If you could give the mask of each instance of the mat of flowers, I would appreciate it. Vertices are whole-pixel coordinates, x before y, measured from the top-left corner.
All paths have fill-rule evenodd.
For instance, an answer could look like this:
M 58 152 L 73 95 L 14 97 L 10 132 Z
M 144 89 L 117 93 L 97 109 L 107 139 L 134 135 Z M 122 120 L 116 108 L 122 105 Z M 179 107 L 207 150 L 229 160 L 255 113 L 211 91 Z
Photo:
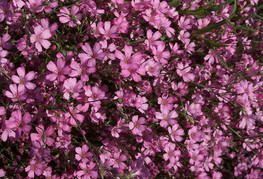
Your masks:
M 152 179 L 178 178 L 221 179 L 241 178 L 250 179 L 263 179 L 263 0 L 33 0 L 0 0 L 0 178 L 59 178 Z

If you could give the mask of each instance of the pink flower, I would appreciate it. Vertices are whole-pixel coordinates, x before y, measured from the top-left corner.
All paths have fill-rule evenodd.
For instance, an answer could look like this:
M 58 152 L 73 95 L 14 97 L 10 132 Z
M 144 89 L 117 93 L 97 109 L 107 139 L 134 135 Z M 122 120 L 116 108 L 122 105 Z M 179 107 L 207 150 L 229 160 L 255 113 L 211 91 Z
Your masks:
M 20 101 L 22 101 L 26 99 L 27 97 L 25 87 L 20 85 L 19 84 L 18 88 L 16 84 L 11 84 L 9 85 L 10 91 L 6 91 L 5 94 L 8 98 L 11 98 L 13 102 Z
M 58 14 L 60 22 L 63 23 L 68 23 L 69 21 L 69 27 L 74 27 L 78 25 L 81 25 L 80 19 L 81 21 L 82 17 L 81 13 L 78 13 L 79 9 L 79 7 L 75 5 L 73 5 L 71 9 L 71 11 L 69 11 L 69 9 L 65 7 L 63 7 L 60 9 L 60 13 Z
M 190 19 L 186 19 L 186 16 L 182 16 L 178 22 L 179 27 L 184 30 L 187 30 L 192 28 Z
M 171 127 L 168 127 L 168 131 L 173 142 L 174 141 L 181 142 L 183 140 L 182 136 L 184 135 L 184 131 L 183 129 L 179 129 L 179 124 L 174 124 L 171 129 Z
M 42 11 L 43 11 L 44 7 L 43 5 L 42 7 L 43 0 L 29 0 L 25 2 L 25 4 L 28 10 L 33 13 L 38 13 Z
M 8 59 L 4 58 L 8 55 L 8 51 L 2 49 L 4 48 L 0 47 L 0 63 L 3 64 L 7 63 L 8 61 Z
M 152 48 L 152 52 L 154 56 L 154 59 L 158 62 L 162 63 L 163 64 L 168 64 L 168 61 L 167 61 L 171 56 L 169 51 L 164 51 L 165 47 L 165 44 L 163 43 L 161 44 L 160 44 L 156 47 L 158 48 L 154 47 Z
M 66 62 L 64 58 L 58 58 L 56 65 L 53 61 L 50 61 L 47 65 L 47 69 L 53 73 L 48 75 L 47 74 L 46 79 L 47 79 L 51 81 L 57 80 L 56 79 L 57 77 L 59 82 L 60 80 L 60 82 L 65 80 L 67 78 L 63 75 L 66 75 L 70 73 L 70 69 L 67 65 L 65 68 L 65 64 Z
M 157 77 L 160 73 L 161 65 L 153 60 L 154 59 L 151 59 L 147 61 L 145 65 L 145 69 L 149 76 L 155 76 Z
M 40 125 L 36 127 L 36 131 L 39 133 L 32 133 L 30 134 L 31 140 L 32 141 L 39 141 L 41 145 L 47 144 L 48 146 L 52 146 L 54 142 L 54 139 L 48 136 L 51 136 L 54 132 L 54 128 L 51 126 L 47 127 L 46 131 L 41 123 Z
M 35 72 L 33 71 L 31 71 L 26 74 L 25 73 L 25 68 L 23 67 L 19 67 L 18 69 L 17 67 L 17 72 L 18 76 L 16 75 L 12 75 L 12 79 L 15 83 L 27 88 L 31 90 L 35 88 L 37 86 L 33 83 L 29 81 L 33 80 L 35 77 Z
M 173 158 L 177 158 L 180 157 L 181 153 L 181 152 L 180 150 L 176 150 L 176 145 L 174 143 L 170 143 L 170 142 L 166 145 L 165 146 L 164 151 L 167 153 L 163 154 L 163 157 L 165 161 L 170 160 Z
M 80 177 L 84 179 L 89 179 L 93 178 L 94 179 L 98 178 L 98 174 L 96 170 L 98 170 L 95 168 L 97 168 L 95 163 L 94 162 L 90 162 L 89 164 L 84 163 L 80 163 L 79 166 L 81 169 L 81 170 L 76 172 L 76 174 L 80 179 Z
M 83 147 L 76 147 L 75 150 L 76 154 L 75 155 L 75 159 L 79 161 L 85 162 L 85 163 L 89 160 L 86 158 L 88 158 L 92 156 L 92 153 L 88 152 L 89 151 L 89 147 L 86 145 L 81 146 Z
M 172 111 L 170 112 L 167 108 L 163 108 L 162 110 L 161 108 L 161 114 L 160 112 L 156 112 L 155 115 L 156 118 L 160 120 L 161 120 L 160 125 L 162 127 L 166 128 L 168 125 L 169 124 L 172 126 L 176 124 L 178 122 L 175 120 L 174 119 L 178 117 L 178 113 L 177 115 L 176 111 Z
M 100 27 L 98 29 L 99 33 L 105 36 L 103 37 L 107 40 L 111 39 L 109 38 L 114 38 L 118 37 L 117 33 L 116 33 L 118 29 L 117 26 L 113 25 L 111 28 L 111 23 L 110 21 L 106 21 L 105 23 L 104 21 L 104 28 Z
M 255 124 L 257 117 L 254 115 L 244 115 L 242 118 L 242 119 L 239 125 L 240 128 L 243 129 L 244 129 L 246 126 L 248 130 L 254 129 L 255 128 Z
M 22 130 L 25 133 L 29 132 L 31 130 L 31 126 L 26 123 L 29 123 L 33 120 L 28 112 L 24 114 L 23 118 L 20 110 L 18 110 L 13 112 L 12 111 L 11 117 L 5 122 L 6 126 L 7 127 L 16 131 L 17 131 L 18 136 L 15 136 L 20 138 Z
M 126 161 L 127 160 L 127 156 L 123 154 L 122 154 L 118 151 L 116 152 L 114 152 L 113 157 L 113 159 L 110 159 L 107 161 L 108 165 L 112 166 L 112 164 L 114 168 L 126 169 L 125 168 L 127 167 L 125 163 L 122 161 Z
M 28 172 L 28 177 L 30 178 L 34 178 L 36 173 L 37 176 L 40 176 L 41 175 L 43 171 L 42 172 L 43 166 L 43 164 L 41 163 L 37 163 L 36 160 L 32 160 L 30 163 L 30 165 L 25 168 L 25 171 Z
M 41 27 L 43 26 L 37 25 L 38 26 L 34 27 L 34 33 L 36 34 L 32 34 L 30 37 L 30 41 L 31 43 L 35 43 L 35 46 L 38 51 L 38 52 L 42 52 L 42 46 L 46 49 L 48 49 L 49 48 L 51 44 L 47 39 L 48 39 L 52 36 L 50 30 L 48 29 L 45 30 Z
M 176 71 L 179 76 L 183 77 L 183 79 L 185 82 L 189 82 L 194 80 L 195 76 L 194 74 L 190 73 L 191 69 L 191 67 L 187 64 L 185 65 L 181 62 L 177 64 L 178 68 Z
M 146 122 L 144 117 L 140 117 L 140 119 L 138 115 L 135 115 L 134 117 L 133 115 L 132 122 L 129 123 L 129 127 L 131 131 L 132 129 L 132 133 L 135 135 L 139 135 L 142 136 L 142 132 L 146 129 L 146 126 L 142 124 L 145 124 Z
M 93 50 L 88 43 L 84 43 L 86 44 L 82 45 L 82 49 L 83 49 L 85 53 L 81 53 L 77 56 L 79 57 L 81 61 L 85 62 L 86 60 L 90 60 L 87 63 L 89 67 L 95 67 L 96 61 L 95 61 L 96 59 L 103 60 L 105 56 L 105 55 L 102 50 L 100 44 L 96 42 L 94 45 Z
M 5 176 L 6 175 L 6 171 L 1 168 L 0 171 L 0 178 Z
M 82 90 L 83 85 L 82 82 L 83 81 L 78 81 L 78 83 L 76 78 L 70 78 L 66 80 L 65 81 L 63 85 L 64 91 L 63 89 L 64 95 L 63 93 L 63 98 L 68 100 L 70 99 L 70 95 L 71 93 L 71 97 L 75 99 L 79 96 L 79 94 Z
M 156 41 L 163 35 L 158 31 L 157 31 L 153 34 L 152 30 L 147 30 L 147 40 L 145 40 L 145 43 L 148 49 L 154 47 L 152 46 L 157 46 L 163 44 L 163 42 L 161 41 Z

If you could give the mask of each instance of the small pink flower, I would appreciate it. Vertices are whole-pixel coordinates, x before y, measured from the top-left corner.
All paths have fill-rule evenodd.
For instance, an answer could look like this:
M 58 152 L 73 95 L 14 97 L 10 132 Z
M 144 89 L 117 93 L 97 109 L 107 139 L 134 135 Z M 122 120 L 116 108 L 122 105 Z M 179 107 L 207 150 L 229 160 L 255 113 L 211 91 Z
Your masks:
M 138 115 L 135 115 L 134 117 L 133 115 L 132 122 L 129 123 L 129 127 L 133 134 L 142 136 L 142 132 L 146 129 L 146 126 L 142 124 L 145 124 L 146 122 L 144 117 L 140 117 L 140 119 Z
M 43 166 L 43 164 L 41 163 L 37 163 L 36 160 L 32 160 L 30 163 L 30 165 L 25 168 L 25 171 L 28 172 L 28 177 L 30 178 L 34 178 L 36 173 L 37 176 L 40 176 L 41 175 L 43 171 L 42 172 Z
M 25 68 L 23 67 L 19 67 L 18 69 L 17 67 L 17 72 L 18 76 L 16 75 L 12 75 L 12 79 L 15 83 L 20 85 L 26 87 L 26 88 L 31 90 L 35 88 L 37 86 L 33 83 L 29 81 L 33 80 L 35 77 L 35 72 L 31 71 L 26 74 L 25 73 Z
M 105 23 L 104 21 L 104 28 L 100 27 L 98 29 L 99 33 L 105 36 L 103 37 L 107 40 L 111 39 L 109 38 L 114 38 L 118 37 L 117 33 L 116 33 L 118 29 L 117 26 L 113 25 L 111 28 L 111 23 L 110 21 L 106 21 Z
M 156 47 L 153 47 L 152 50 L 153 56 L 154 54 L 154 59 L 158 62 L 160 62 L 162 64 L 168 64 L 168 60 L 171 56 L 169 51 L 164 51 L 165 47 L 165 44 L 160 44 Z
M 67 65 L 66 67 L 65 64 L 66 62 L 64 58 L 58 58 L 56 65 L 53 61 L 50 61 L 47 65 L 47 69 L 53 73 L 48 75 L 47 74 L 46 79 L 47 79 L 51 81 L 57 80 L 56 79 L 57 77 L 59 82 L 60 80 L 60 82 L 65 80 L 67 78 L 63 75 L 66 75 L 70 73 L 70 69 Z
M 91 178 L 95 179 L 98 178 L 98 174 L 96 170 L 98 170 L 95 168 L 97 168 L 95 163 L 94 162 L 90 162 L 89 164 L 84 163 L 80 163 L 79 166 L 81 169 L 81 170 L 76 172 L 76 175 L 80 178 L 87 179 L 91 179 Z
M 16 84 L 11 84 L 9 85 L 10 91 L 6 91 L 5 94 L 8 98 L 11 98 L 13 102 L 20 101 L 21 101 L 25 100 L 27 96 L 26 93 L 25 87 L 20 85 L 19 84 L 18 88 Z
M 79 96 L 79 94 L 82 90 L 83 85 L 82 82 L 83 81 L 78 81 L 78 83 L 76 78 L 70 78 L 66 80 L 65 81 L 63 85 L 64 91 L 63 89 L 64 95 L 63 93 L 63 98 L 68 100 L 70 99 L 70 95 L 71 93 L 71 97 L 75 99 Z
M 163 42 L 161 41 L 156 41 L 163 35 L 158 31 L 157 31 L 153 34 L 152 30 L 147 30 L 147 40 L 145 40 L 145 43 L 148 49 L 154 47 L 152 46 L 157 46 L 163 44 Z
M 31 140 L 32 141 L 40 141 L 40 144 L 43 145 L 46 143 L 48 146 L 52 146 L 54 142 L 54 139 L 48 136 L 51 136 L 54 132 L 54 128 L 51 126 L 47 127 L 46 131 L 41 123 L 40 125 L 36 127 L 36 131 L 39 133 L 32 133 L 30 134 Z
M 161 114 L 160 112 L 156 112 L 155 117 L 160 120 L 161 120 L 160 125 L 162 127 L 166 128 L 168 125 L 169 124 L 172 126 L 176 124 L 178 122 L 174 119 L 178 117 L 178 113 L 177 115 L 176 111 L 172 111 L 170 112 L 167 108 L 163 108 L 162 110 L 161 108 Z
M 60 9 L 60 13 L 58 14 L 60 22 L 63 23 L 68 23 L 69 21 L 69 27 L 74 27 L 78 25 L 81 25 L 80 19 L 81 21 L 82 17 L 81 13 L 78 13 L 79 9 L 79 7 L 75 5 L 73 5 L 71 9 L 71 11 L 69 11 L 69 9 L 65 7 L 62 7 L 62 9 Z
M 38 51 L 38 52 L 42 52 L 42 46 L 46 49 L 48 49 L 49 48 L 51 44 L 47 39 L 48 39 L 52 36 L 50 30 L 46 29 L 45 31 L 42 26 L 38 25 L 35 27 L 34 28 L 34 33 L 36 34 L 32 34 L 30 37 L 30 41 L 31 43 L 35 43 L 35 46 Z
M 31 126 L 27 124 L 29 123 L 33 120 L 28 112 L 24 114 L 23 118 L 20 110 L 19 110 L 12 112 L 12 113 L 10 119 L 5 121 L 6 127 L 7 127 L 16 131 L 17 131 L 18 136 L 15 137 L 17 137 L 21 136 L 21 132 L 23 131 L 25 133 L 29 132 L 31 130 Z
M 184 131 L 183 129 L 179 129 L 179 124 L 174 124 L 171 129 L 171 127 L 168 127 L 168 131 L 173 142 L 174 141 L 181 142 L 183 140 L 182 136 L 184 135 Z
M 76 147 L 75 150 L 76 154 L 75 155 L 75 159 L 79 161 L 86 162 L 88 161 L 87 157 L 88 158 L 92 156 L 92 153 L 88 152 L 89 151 L 89 147 L 86 145 L 81 146 L 83 147 Z

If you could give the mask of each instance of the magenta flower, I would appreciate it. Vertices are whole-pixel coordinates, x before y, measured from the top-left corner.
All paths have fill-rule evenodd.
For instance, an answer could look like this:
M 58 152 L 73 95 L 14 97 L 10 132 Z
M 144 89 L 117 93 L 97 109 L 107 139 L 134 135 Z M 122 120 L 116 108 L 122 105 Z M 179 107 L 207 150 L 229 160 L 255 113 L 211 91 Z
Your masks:
M 31 43 L 35 43 L 35 46 L 38 51 L 38 52 L 42 52 L 42 46 L 46 49 L 48 49 L 49 48 L 51 44 L 47 39 L 48 39 L 52 36 L 50 30 L 46 29 L 45 31 L 42 26 L 38 25 L 35 27 L 34 28 L 34 33 L 36 34 L 32 34 L 30 37 L 30 41 Z
M 105 23 L 104 21 L 104 28 L 100 27 L 98 29 L 99 33 L 103 35 L 106 40 L 109 40 L 110 38 L 114 38 L 118 37 L 117 33 L 116 33 L 118 29 L 117 26 L 113 25 L 111 28 L 111 23 L 110 21 L 106 21 Z
M 56 79 L 57 77 L 59 82 L 66 80 L 65 79 L 67 78 L 63 75 L 66 75 L 70 73 L 70 69 L 67 65 L 66 67 L 65 64 L 66 62 L 64 58 L 58 58 L 57 62 L 57 66 L 53 61 L 50 61 L 47 65 L 47 69 L 53 73 L 48 75 L 47 74 L 46 79 L 47 79 L 51 81 L 57 80 Z
M 145 43 L 148 49 L 154 47 L 152 46 L 157 46 L 162 44 L 165 42 L 160 41 L 156 41 L 163 35 L 158 31 L 157 31 L 153 34 L 152 30 L 147 30 L 147 40 L 146 38 Z
M 25 73 L 25 68 L 23 67 L 19 67 L 18 69 L 17 67 L 17 72 L 18 76 L 16 75 L 12 75 L 12 79 L 15 83 L 27 88 L 27 89 L 31 90 L 35 88 L 37 86 L 33 83 L 29 81 L 33 80 L 35 77 L 35 72 L 33 71 L 31 71 L 26 74 Z
M 81 53 L 77 56 L 79 57 L 81 61 L 86 62 L 86 60 L 90 60 L 87 62 L 89 67 L 95 67 L 96 61 L 95 61 L 96 59 L 103 60 L 105 56 L 104 52 L 102 51 L 101 46 L 100 44 L 96 42 L 94 45 L 93 50 L 88 43 L 84 43 L 86 44 L 82 45 L 82 49 L 83 49 L 85 53 Z
M 54 132 L 54 128 L 51 126 L 47 127 L 47 129 L 45 130 L 43 125 L 40 124 L 40 125 L 36 127 L 36 129 L 37 133 L 31 133 L 30 135 L 31 141 L 39 141 L 41 145 L 47 144 L 48 146 L 52 146 L 54 142 L 54 139 L 48 136 L 51 136 Z
M 167 61 L 171 56 L 169 51 L 164 51 L 165 47 L 165 44 L 161 44 L 156 47 L 158 48 L 154 47 L 152 49 L 152 53 L 154 54 L 154 58 L 156 61 L 161 63 L 162 64 L 168 64 L 168 61 Z
M 178 113 L 177 115 L 176 111 L 172 111 L 170 112 L 167 108 L 163 108 L 162 110 L 161 108 L 161 114 L 160 112 L 156 112 L 155 117 L 160 120 L 161 120 L 160 125 L 162 127 L 166 128 L 168 125 L 169 124 L 172 126 L 176 124 L 178 122 L 174 119 L 178 117 Z
M 135 115 L 134 117 L 133 115 L 132 122 L 129 123 L 129 127 L 131 131 L 132 129 L 132 133 L 135 135 L 139 135 L 142 136 L 142 132 L 146 129 L 146 126 L 142 124 L 145 124 L 146 122 L 144 117 L 140 117 L 140 119 L 138 115 Z
M 37 163 L 36 160 L 32 160 L 30 163 L 30 165 L 25 168 L 25 171 L 28 172 L 28 177 L 30 178 L 34 178 L 36 173 L 37 176 L 40 176 L 41 175 L 43 171 L 42 172 L 43 166 L 43 164 L 41 163 Z
M 96 170 L 98 170 L 95 168 L 97 168 L 95 163 L 94 162 L 90 162 L 89 164 L 84 163 L 80 163 L 79 166 L 81 169 L 81 170 L 76 172 L 76 175 L 80 178 L 87 179 L 91 179 L 91 178 L 95 179 L 98 178 L 98 174 Z
M 11 98 L 13 102 L 20 101 L 22 101 L 26 99 L 27 97 L 25 87 L 20 85 L 17 86 L 16 84 L 11 84 L 9 85 L 10 91 L 6 91 L 5 94 L 8 98 Z
M 183 77 L 183 80 L 186 82 L 194 81 L 195 75 L 191 73 L 190 74 L 191 69 L 190 65 L 189 67 L 187 63 L 185 66 L 182 62 L 180 63 L 178 63 L 178 69 L 176 71 L 179 76 Z
M 79 12 L 79 7 L 75 5 L 73 5 L 71 9 L 71 11 L 69 11 L 69 9 L 65 7 L 62 7 L 62 9 L 60 9 L 60 13 L 58 14 L 60 22 L 63 23 L 68 23 L 69 21 L 69 27 L 74 27 L 78 25 L 81 25 L 80 19 L 81 21 L 82 17 L 81 13 L 77 13 Z
M 29 132 L 31 130 L 31 126 L 27 124 L 29 123 L 33 120 L 28 112 L 24 114 L 23 118 L 20 110 L 18 110 L 13 112 L 12 111 L 11 117 L 6 122 L 6 127 L 7 127 L 16 131 L 17 131 L 18 136 L 15 137 L 17 137 L 21 136 L 21 132 L 23 131 L 25 133 Z
M 89 147 L 86 145 L 81 146 L 83 147 L 76 147 L 75 150 L 76 154 L 75 155 L 75 159 L 79 161 L 81 161 L 85 163 L 89 161 L 88 160 L 87 158 L 90 158 L 92 155 L 93 154 L 87 151 L 89 151 Z
M 174 141 L 181 142 L 183 140 L 182 136 L 184 135 L 184 131 L 183 129 L 179 129 L 179 124 L 174 124 L 171 129 L 171 127 L 168 127 L 168 131 L 173 142 Z
M 126 161 L 128 159 L 126 155 L 122 154 L 118 151 L 116 152 L 115 153 L 114 151 L 113 158 L 108 160 L 107 163 L 107 164 L 111 166 L 113 165 L 114 169 L 115 168 L 125 169 L 127 167 L 125 163 L 122 161 Z
M 64 91 L 63 98 L 69 100 L 70 96 L 71 93 L 71 97 L 76 99 L 79 95 L 79 94 L 82 90 L 83 85 L 82 82 L 83 81 L 78 81 L 78 83 L 76 78 L 70 78 L 66 80 L 65 81 L 63 85 L 64 90 L 62 91 Z
M 8 51 L 2 49 L 4 48 L 0 47 L 0 63 L 2 64 L 6 64 L 8 61 L 8 59 L 4 58 L 8 55 Z
M 169 144 L 165 145 L 164 151 L 167 153 L 163 154 L 163 157 L 165 161 L 170 160 L 173 158 L 175 158 L 180 157 L 181 153 L 181 152 L 180 150 L 176 150 L 176 145 L 173 143 L 167 143 Z

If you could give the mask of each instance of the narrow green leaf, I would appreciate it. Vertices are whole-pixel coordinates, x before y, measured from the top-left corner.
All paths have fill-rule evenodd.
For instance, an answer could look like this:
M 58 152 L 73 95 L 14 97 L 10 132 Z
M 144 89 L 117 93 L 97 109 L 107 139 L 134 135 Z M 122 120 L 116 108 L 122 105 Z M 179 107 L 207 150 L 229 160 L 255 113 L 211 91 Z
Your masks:
M 203 37 L 200 37 L 209 45 L 215 47 L 227 47 L 228 45 L 223 44 L 215 42 L 215 41 L 208 39 L 207 39 Z
M 180 0 L 172 0 L 172 3 L 171 1 L 170 6 L 172 6 L 176 7 L 180 4 Z
M 224 60 L 220 55 L 217 55 L 219 58 L 221 62 L 225 68 L 229 68 L 227 64 Z
M 217 23 L 208 25 L 208 26 L 201 29 L 193 33 L 196 34 L 203 34 L 207 32 L 211 32 L 212 30 L 217 29 L 219 28 L 227 22 L 226 20 L 223 20 Z
M 204 15 L 205 14 L 205 10 L 199 9 L 197 10 L 189 10 L 185 12 L 184 13 L 184 14 L 193 15 Z

